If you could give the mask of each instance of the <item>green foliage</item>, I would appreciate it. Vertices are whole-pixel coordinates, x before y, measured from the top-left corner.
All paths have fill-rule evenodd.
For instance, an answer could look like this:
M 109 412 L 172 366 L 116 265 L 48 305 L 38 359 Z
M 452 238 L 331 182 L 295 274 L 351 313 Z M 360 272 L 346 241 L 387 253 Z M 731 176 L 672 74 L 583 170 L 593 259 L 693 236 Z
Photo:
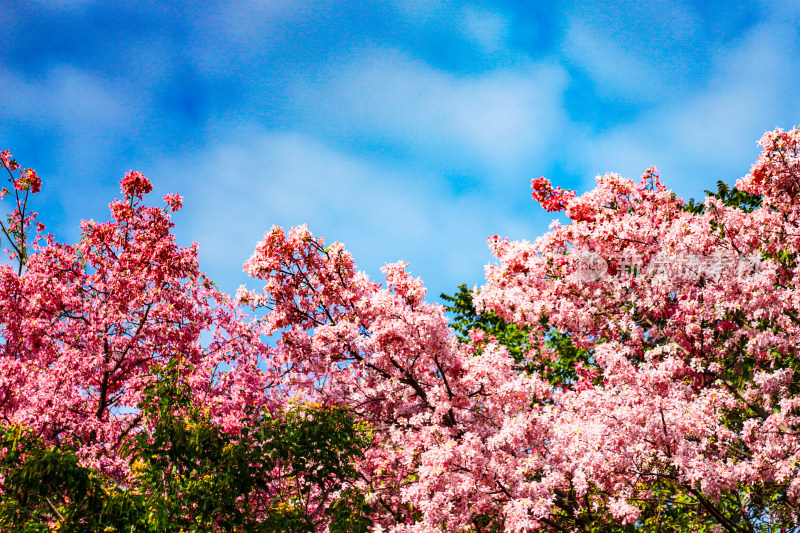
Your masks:
M 761 197 L 740 190 L 735 187 L 731 187 L 720 179 L 717 183 L 718 191 L 714 192 L 707 190 L 705 191 L 708 196 L 720 199 L 726 206 L 738 208 L 745 212 L 751 212 L 761 207 Z M 696 202 L 693 197 L 688 203 L 683 206 L 683 209 L 694 214 L 702 214 L 705 210 L 704 202 Z
M 374 511 L 373 507 L 366 502 L 363 494 L 354 489 L 346 489 L 335 502 L 326 509 L 326 514 L 332 519 L 329 528 L 330 533 L 366 533 L 373 524 L 369 516 Z
M 575 346 L 568 334 L 560 332 L 554 328 L 548 328 L 546 319 L 542 319 L 540 325 L 547 333 L 542 347 L 536 335 L 531 335 L 532 328 L 519 326 L 504 320 L 495 313 L 489 312 L 478 314 L 473 302 L 472 294 L 465 284 L 461 284 L 453 297 L 442 293 L 441 297 L 445 302 L 445 308 L 452 316 L 451 325 L 461 340 L 467 342 L 470 330 L 480 330 L 500 344 L 506 347 L 514 360 L 519 371 L 528 373 L 537 372 L 557 388 L 579 380 L 578 368 L 590 366 L 591 354 Z M 557 356 L 554 360 L 541 358 L 541 348 L 547 348 L 554 351 Z
M 122 486 L 79 464 L 79 459 L 72 451 L 50 446 L 19 428 L 1 428 L 0 444 L 7 452 L 0 461 L 3 483 L 0 504 L 0 530 L 22 533 L 48 531 L 57 523 L 61 532 L 84 531 L 188 532 L 193 531 L 312 532 L 325 522 L 335 533 L 364 532 L 372 524 L 368 517 L 372 510 L 356 490 L 347 486 L 356 476 L 353 462 L 367 446 L 367 434 L 345 409 L 297 403 L 281 414 L 252 410 L 239 433 L 233 435 L 212 423 L 204 411 L 193 406 L 187 385 L 181 381 L 176 365 L 170 363 L 147 389 L 142 411 L 152 427 L 135 435 L 124 448 L 131 461 L 132 478 Z
M 0 461 L 0 474 L 3 480 L 0 501 L 0 530 L 16 533 L 30 533 L 42 531 L 51 531 L 51 524 L 59 524 L 59 532 L 112 531 L 145 531 L 134 526 L 143 510 L 143 501 L 141 497 L 100 478 L 96 471 L 80 466 L 78 457 L 69 450 L 46 445 L 43 441 L 22 427 L 0 427 L 0 446 L 6 452 Z
M 445 303 L 445 309 L 454 317 L 450 324 L 464 342 L 468 341 L 469 331 L 479 329 L 494 337 L 497 342 L 505 346 L 517 364 L 522 365 L 531 346 L 529 339 L 528 330 L 511 323 L 506 322 L 495 313 L 491 312 L 477 313 L 473 303 L 472 293 L 465 284 L 460 284 L 455 295 L 440 294 Z
M 521 372 L 537 372 L 555 387 L 562 387 L 580 379 L 578 369 L 593 367 L 593 362 L 590 353 L 575 346 L 570 336 L 550 327 L 546 318 L 542 318 L 538 327 L 547 332 L 543 345 L 531 333 L 533 328 L 523 328 L 505 321 L 494 313 L 478 314 L 474 307 L 471 291 L 462 283 L 454 296 L 442 295 L 447 310 L 452 316 L 451 324 L 461 340 L 467 342 L 470 330 L 479 329 L 507 347 Z M 669 467 L 665 466 L 664 479 L 647 482 L 652 491 L 652 498 L 632 502 L 641 509 L 640 519 L 635 525 L 623 526 L 616 522 L 607 511 L 600 509 L 588 513 L 589 507 L 576 499 L 573 491 L 564 494 L 559 501 L 562 507 L 553 517 L 554 523 L 566 531 L 579 531 L 595 533 L 639 532 L 644 533 L 681 533 L 685 531 L 712 532 L 719 521 L 700 504 L 704 494 L 698 491 L 694 494 L 677 491 Z M 477 518 L 476 530 L 489 532 L 503 529 L 497 518 L 483 515 Z M 720 504 L 726 511 L 725 515 L 733 523 L 746 517 L 740 516 L 741 502 L 724 501 Z M 539 355 L 543 347 L 557 353 L 556 360 L 545 360 Z M 738 493 L 748 498 L 751 504 L 760 496 L 746 487 Z M 766 526 L 764 531 L 774 531 Z

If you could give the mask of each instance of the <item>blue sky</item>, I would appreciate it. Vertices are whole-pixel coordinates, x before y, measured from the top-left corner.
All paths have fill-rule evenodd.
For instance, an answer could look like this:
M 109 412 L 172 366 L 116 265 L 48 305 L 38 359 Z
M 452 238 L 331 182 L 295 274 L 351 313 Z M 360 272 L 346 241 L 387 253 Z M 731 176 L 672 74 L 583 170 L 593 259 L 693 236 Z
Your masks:
M 800 3 L 632 1 L 628 2 L 393 2 L 215 1 L 177 2 L 65 0 L 5 0 L 0 45 L 0 139 L 24 166 L 36 167 L 45 184 L 37 206 L 45 223 L 63 240 L 75 241 L 80 219 L 106 220 L 108 203 L 119 194 L 118 181 L 129 168 L 143 171 L 156 185 L 155 203 L 167 192 L 185 195 L 185 208 L 175 216 L 180 243 L 200 242 L 201 267 L 228 292 L 247 280 L 240 267 L 268 228 L 308 223 L 314 233 L 345 243 L 359 266 L 376 278 L 381 265 L 404 258 L 427 284 L 432 298 L 463 283 L 479 284 L 489 256 L 484 239 L 493 234 L 529 240 L 545 232 L 552 218 L 530 199 L 530 179 L 545 175 L 558 185 L 584 191 L 593 185 L 595 176 L 611 170 L 636 179 L 647 166 L 657 164 L 666 183 L 683 197 L 699 196 L 719 179 L 732 182 L 747 172 L 758 152 L 755 142 L 767 128 L 791 128 L 800 120 Z

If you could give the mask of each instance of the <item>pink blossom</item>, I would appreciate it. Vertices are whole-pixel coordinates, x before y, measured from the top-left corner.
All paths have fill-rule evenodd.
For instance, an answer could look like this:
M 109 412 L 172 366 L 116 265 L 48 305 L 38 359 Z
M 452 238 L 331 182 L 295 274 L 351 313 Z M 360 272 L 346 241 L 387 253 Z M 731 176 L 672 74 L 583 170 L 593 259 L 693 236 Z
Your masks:
M 127 197 L 135 197 L 140 198 L 145 194 L 151 192 L 153 188 L 151 183 L 141 172 L 130 170 L 125 176 L 120 183 L 122 193 Z
M 550 212 L 555 211 L 563 211 L 571 199 L 575 197 L 575 191 L 563 190 L 559 187 L 553 188 L 549 180 L 543 177 L 531 180 L 531 186 L 533 190 L 532 197 L 540 203 L 545 210 Z
M 123 481 L 129 473 L 115 443 L 148 424 L 136 417 L 143 387 L 155 367 L 166 360 L 178 360 L 197 401 L 222 428 L 236 435 L 246 405 L 266 406 L 278 413 L 291 399 L 346 407 L 368 431 L 372 442 L 355 465 L 359 475 L 353 486 L 375 506 L 375 531 L 468 531 L 487 519 L 497 531 L 576 530 L 586 521 L 614 529 L 653 517 L 652 501 L 690 512 L 703 508 L 709 528 L 742 520 L 753 530 L 767 522 L 797 524 L 800 490 L 800 398 L 796 365 L 800 327 L 800 182 L 798 130 L 775 130 L 762 137 L 762 154 L 739 188 L 759 197 L 761 206 L 748 210 L 713 196 L 692 211 L 662 184 L 654 166 L 637 183 L 613 173 L 598 176 L 596 187 L 581 195 L 553 187 L 544 177 L 532 182 L 534 198 L 550 211 L 566 210 L 570 224 L 555 224 L 537 240 L 516 242 L 496 235 L 487 240 L 496 261 L 486 267 L 486 283 L 471 293 L 478 312 L 489 311 L 529 333 L 524 371 L 496 337 L 476 327 L 465 340 L 456 336 L 441 305 L 425 301 L 426 288 L 403 261 L 384 266 L 382 284 L 368 278 L 341 242 L 328 244 L 305 227 L 268 229 L 243 268 L 260 287 L 241 287 L 231 299 L 199 272 L 197 248 L 176 246 L 169 211 L 181 208 L 180 196 L 166 195 L 167 210 L 144 205 L 142 196 L 153 188 L 140 173 L 131 172 L 121 181 L 125 200 L 111 202 L 108 222 L 83 222 L 80 242 L 35 247 L 24 270 L 0 265 L 0 417 L 77 446 L 83 462 Z M 9 216 L 11 232 L 31 227 L 35 216 L 22 204 Z M 744 497 L 750 488 L 760 495 L 753 501 Z
M 180 210 L 183 205 L 183 197 L 178 194 L 168 194 L 163 197 L 163 199 L 167 205 L 170 211 L 174 212 Z

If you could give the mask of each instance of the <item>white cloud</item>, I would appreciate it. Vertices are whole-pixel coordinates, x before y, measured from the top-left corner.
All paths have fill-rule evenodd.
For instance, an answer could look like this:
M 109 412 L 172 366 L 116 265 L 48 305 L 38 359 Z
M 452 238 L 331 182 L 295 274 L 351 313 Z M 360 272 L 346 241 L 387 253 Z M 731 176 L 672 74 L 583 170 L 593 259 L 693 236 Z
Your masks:
M 309 20 L 331 16 L 328 12 L 336 9 L 335 3 L 315 0 L 238 0 L 234 1 L 211 2 L 206 6 L 193 6 L 185 11 L 194 38 L 184 43 L 187 47 L 186 54 L 198 68 L 211 75 L 250 68 L 262 58 L 281 53 L 282 41 L 292 34 L 293 29 Z
M 77 220 L 106 215 L 108 203 L 119 190 L 116 182 L 131 166 L 121 167 L 116 157 L 132 131 L 138 130 L 147 121 L 149 112 L 144 103 L 103 77 L 67 64 L 56 64 L 36 78 L 0 69 L 0 91 L 4 96 L 3 104 L 4 122 L 0 127 L 0 131 L 11 149 L 20 159 L 21 164 L 36 167 L 43 179 L 42 195 L 37 199 L 37 205 L 58 204 L 61 216 L 59 221 L 44 220 L 49 228 L 69 239 L 78 238 Z M 47 137 L 48 145 L 32 146 L 28 137 Z M 16 147 L 26 145 L 35 152 L 36 159 L 30 159 Z M 51 164 L 43 169 L 44 154 L 51 154 Z
M 426 23 L 434 21 L 437 17 L 450 10 L 450 6 L 444 0 L 396 0 L 391 3 L 400 15 L 407 19 L 416 23 Z
M 127 122 L 137 113 L 136 103 L 115 90 L 106 80 L 69 65 L 62 64 L 53 67 L 43 77 L 30 80 L 8 71 L 0 71 L 0 88 L 4 95 L 4 111 L 8 116 L 44 128 L 95 129 L 106 130 Z
M 684 100 L 652 108 L 634 121 L 585 140 L 588 148 L 584 163 L 591 172 L 617 171 L 630 178 L 637 178 L 646 167 L 657 163 L 668 185 L 684 196 L 701 195 L 704 189 L 715 190 L 718 178 L 730 183 L 748 171 L 759 151 L 755 143 L 764 131 L 779 126 L 790 129 L 797 120 L 800 100 L 795 89 L 800 81 L 800 70 L 796 65 L 797 36 L 767 22 L 746 35 L 738 46 L 731 48 L 726 55 L 717 59 L 708 83 Z
M 654 0 L 646 2 L 624 0 L 611 5 L 601 2 L 581 2 L 571 7 L 563 14 L 566 24 L 560 52 L 570 65 L 578 68 L 591 80 L 598 95 L 606 99 L 639 105 L 661 103 L 679 97 L 697 81 L 702 72 L 695 61 L 703 62 L 716 45 L 709 37 L 700 17 L 689 5 L 671 0 Z
M 562 52 L 569 62 L 576 65 L 586 72 L 595 84 L 598 94 L 606 98 L 625 99 L 632 101 L 643 102 L 653 101 L 660 97 L 661 76 L 657 68 L 645 59 L 626 49 L 614 40 L 579 21 L 573 21 L 567 28 Z
M 202 266 L 229 291 L 245 280 L 241 266 L 265 231 L 275 224 L 285 227 L 307 223 L 315 234 L 345 243 L 359 266 L 374 277 L 380 277 L 379 269 L 383 264 L 403 259 L 411 262 L 411 271 L 422 278 L 431 289 L 433 299 L 442 291 L 453 291 L 458 282 L 479 283 L 483 266 L 490 259 L 484 238 L 495 233 L 530 234 L 529 215 L 524 223 L 483 197 L 452 197 L 433 176 L 409 176 L 407 171 L 378 166 L 338 151 L 307 136 L 253 129 L 228 132 L 227 142 L 163 163 L 153 175 L 173 176 L 172 186 L 186 191 L 186 209 L 177 216 L 178 234 L 183 242 L 200 241 Z
M 436 166 L 457 164 L 473 166 L 495 178 L 519 177 L 532 162 L 543 157 L 558 140 L 566 119 L 562 98 L 567 80 L 564 70 L 554 63 L 525 63 L 510 69 L 498 69 L 480 75 L 460 76 L 438 70 L 424 63 L 397 52 L 370 48 L 348 62 L 330 67 L 310 83 L 298 86 L 296 105 L 307 126 L 327 131 L 329 135 L 354 139 L 365 138 L 396 144 L 427 164 Z
M 501 51 L 507 47 L 507 40 L 509 36 L 509 23 L 506 17 L 494 11 L 472 7 L 467 7 L 462 10 L 462 14 L 461 27 L 464 34 L 476 43 L 487 52 L 491 53 Z

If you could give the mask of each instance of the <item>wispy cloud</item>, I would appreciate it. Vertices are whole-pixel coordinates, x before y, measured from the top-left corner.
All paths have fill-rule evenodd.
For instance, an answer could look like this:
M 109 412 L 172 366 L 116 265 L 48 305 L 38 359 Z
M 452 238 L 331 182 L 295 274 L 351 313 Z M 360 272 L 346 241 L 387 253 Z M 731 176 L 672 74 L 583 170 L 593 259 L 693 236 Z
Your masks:
M 452 291 L 458 282 L 477 283 L 489 258 L 485 240 L 488 235 L 505 231 L 520 236 L 534 230 L 533 226 L 497 209 L 501 205 L 484 202 L 479 195 L 455 197 L 434 175 L 410 176 L 407 169 L 381 166 L 340 151 L 308 136 L 249 128 L 228 133 L 228 141 L 206 149 L 203 153 L 191 153 L 163 165 L 156 173 L 173 176 L 186 192 L 186 212 L 178 216 L 179 234 L 184 241 L 199 240 L 204 267 L 221 279 L 243 281 L 240 267 L 264 232 L 275 224 L 287 227 L 307 223 L 314 232 L 327 238 L 344 242 L 360 266 L 375 277 L 383 264 L 401 259 L 411 261 L 411 271 L 422 277 L 435 292 Z
M 240 265 L 269 226 L 309 223 L 315 232 L 347 243 L 358 263 L 374 275 L 383 263 L 403 258 L 437 291 L 479 281 L 487 255 L 484 238 L 492 233 L 530 239 L 544 231 L 550 218 L 529 199 L 529 178 L 545 174 L 563 187 L 589 188 L 594 175 L 609 170 L 634 178 L 653 163 L 659 165 L 668 184 L 684 196 L 697 195 L 719 178 L 731 181 L 746 172 L 758 151 L 754 141 L 773 126 L 791 127 L 800 113 L 797 10 L 763 4 L 683 3 L 674 0 L 542 3 L 522 8 L 505 3 L 457 3 L 434 0 L 377 2 L 370 9 L 330 2 L 203 2 L 189 7 L 152 2 L 119 4 L 82 0 L 59 0 L 34 4 L 12 3 L 9 17 L 25 21 L 25 33 L 6 32 L 0 39 L 0 90 L 3 94 L 1 136 L 24 163 L 37 167 L 45 180 L 43 216 L 67 240 L 75 239 L 79 218 L 106 218 L 106 203 L 118 193 L 117 181 L 128 168 L 142 169 L 160 191 L 186 194 L 186 208 L 175 217 L 182 241 L 199 240 L 203 265 L 228 288 L 241 282 Z
M 48 227 L 66 238 L 74 238 L 78 236 L 77 220 L 104 214 L 105 207 L 118 190 L 114 179 L 107 181 L 102 177 L 116 173 L 118 180 L 126 169 L 118 156 L 131 144 L 130 131 L 141 131 L 150 113 L 143 103 L 102 76 L 65 64 L 58 64 L 49 69 L 43 76 L 35 78 L 7 70 L 0 70 L 0 91 L 3 95 L 3 122 L 0 126 L 0 135 L 24 165 L 37 167 L 44 180 L 43 195 L 37 199 L 36 210 L 53 211 L 60 214 L 59 218 L 45 217 Z
M 562 52 L 569 63 L 585 71 L 594 83 L 599 95 L 604 98 L 621 98 L 633 103 L 651 103 L 660 99 L 668 88 L 662 86 L 663 80 L 656 65 L 651 63 L 648 58 L 625 49 L 624 44 L 580 21 L 574 21 L 567 28 L 562 48 Z
M 508 19 L 503 15 L 492 10 L 470 7 L 466 7 L 461 12 L 461 27 L 465 35 L 481 47 L 484 51 L 491 53 L 506 50 L 508 46 L 508 40 L 510 32 Z
M 590 148 L 585 159 L 585 167 L 592 167 L 598 172 L 617 171 L 629 177 L 635 177 L 653 163 L 659 166 L 669 185 L 685 196 L 701 194 L 703 189 L 714 189 L 717 178 L 731 183 L 747 172 L 758 153 L 755 142 L 765 130 L 776 126 L 791 128 L 800 108 L 792 87 L 800 80 L 800 69 L 793 60 L 799 43 L 796 33 L 767 22 L 750 31 L 741 42 L 715 61 L 708 83 L 680 102 L 654 107 L 643 113 L 637 120 L 584 140 Z
M 483 74 L 463 76 L 442 71 L 394 50 L 368 48 L 358 56 L 325 69 L 311 82 L 297 88 L 295 105 L 306 129 L 326 132 L 328 136 L 354 141 L 366 138 L 394 145 L 419 161 L 438 169 L 470 167 L 500 180 L 521 175 L 532 162 L 542 158 L 559 139 L 554 134 L 566 121 L 562 100 L 567 78 L 563 68 L 551 62 L 527 62 L 512 69 L 498 69 Z
M 96 130 L 107 131 L 127 122 L 137 114 L 136 103 L 121 96 L 107 80 L 66 64 L 55 65 L 41 77 L 34 79 L 24 77 L 7 70 L 0 71 L 0 87 L 5 95 L 3 100 L 5 117 L 27 122 L 40 128 L 67 129 L 74 131 Z

